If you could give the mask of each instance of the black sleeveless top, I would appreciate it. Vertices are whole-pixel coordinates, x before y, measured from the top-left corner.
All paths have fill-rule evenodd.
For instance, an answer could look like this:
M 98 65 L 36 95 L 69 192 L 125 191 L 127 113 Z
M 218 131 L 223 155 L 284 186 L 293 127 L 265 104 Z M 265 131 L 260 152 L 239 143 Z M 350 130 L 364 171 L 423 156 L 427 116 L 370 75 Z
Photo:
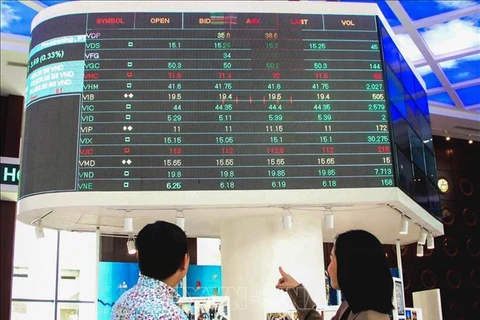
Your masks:
M 347 320 L 351 311 L 350 305 L 345 311 L 342 316 L 340 320 Z

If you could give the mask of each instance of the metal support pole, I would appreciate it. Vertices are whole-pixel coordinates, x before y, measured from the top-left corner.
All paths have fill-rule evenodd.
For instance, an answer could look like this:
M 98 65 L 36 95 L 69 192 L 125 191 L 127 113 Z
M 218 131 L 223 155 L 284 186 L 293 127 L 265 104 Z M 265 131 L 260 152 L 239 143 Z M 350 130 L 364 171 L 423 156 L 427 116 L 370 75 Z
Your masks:
M 396 241 L 396 248 L 397 266 L 399 274 L 399 277 L 403 284 L 403 274 L 402 270 L 403 270 L 402 264 L 401 253 L 401 248 L 400 241 L 398 238 Z

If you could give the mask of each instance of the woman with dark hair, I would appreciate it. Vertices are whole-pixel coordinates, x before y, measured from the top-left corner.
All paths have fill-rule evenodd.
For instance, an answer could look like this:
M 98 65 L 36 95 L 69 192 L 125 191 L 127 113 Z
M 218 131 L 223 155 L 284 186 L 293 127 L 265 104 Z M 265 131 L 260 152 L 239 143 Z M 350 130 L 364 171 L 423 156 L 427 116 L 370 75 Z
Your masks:
M 338 235 L 330 255 L 331 260 L 328 269 L 331 280 L 331 286 L 337 290 L 341 290 L 345 298 L 332 320 L 390 320 L 388 313 L 392 310 L 393 282 L 387 262 L 383 246 L 375 236 L 365 230 L 353 230 Z M 322 316 L 316 311 L 316 306 L 310 297 L 306 289 L 280 267 L 279 270 L 282 276 L 279 280 L 276 288 L 287 291 L 298 313 L 301 320 L 323 320 Z

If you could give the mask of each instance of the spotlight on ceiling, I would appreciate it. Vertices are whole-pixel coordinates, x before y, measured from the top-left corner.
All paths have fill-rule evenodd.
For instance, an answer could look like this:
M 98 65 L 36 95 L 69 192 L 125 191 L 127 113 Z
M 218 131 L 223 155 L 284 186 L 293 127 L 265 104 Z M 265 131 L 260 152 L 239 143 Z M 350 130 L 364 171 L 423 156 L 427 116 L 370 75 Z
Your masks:
M 424 253 L 424 249 L 423 245 L 422 245 L 419 243 L 417 243 L 417 247 L 416 254 L 417 257 L 423 257 Z
M 427 237 L 427 248 L 430 249 L 434 249 L 435 247 L 434 238 L 432 234 L 433 233 L 429 233 Z
M 124 218 L 124 231 L 128 233 L 134 232 L 133 231 L 133 218 L 129 217 L 125 217 L 127 218 Z
M 289 210 L 285 208 L 284 209 L 282 217 L 282 221 L 283 227 L 285 229 L 292 229 L 292 216 Z
M 177 210 L 176 220 L 175 224 L 179 227 L 184 231 L 185 231 L 185 217 L 183 213 L 183 210 Z
M 40 219 L 37 223 L 35 227 L 35 234 L 37 239 L 41 239 L 45 238 L 44 229 L 43 230 L 42 220 Z
M 427 230 L 426 230 L 421 227 L 420 234 L 418 241 L 418 244 L 425 245 L 428 233 Z
M 328 207 L 326 207 L 324 213 L 324 219 L 325 227 L 328 229 L 333 229 L 334 227 L 334 215 L 332 209 Z
M 127 246 L 128 254 L 132 255 L 136 253 L 137 252 L 135 244 L 135 241 L 132 235 L 127 241 Z
M 404 215 L 402 215 L 401 223 L 400 228 L 399 234 L 403 234 L 404 235 L 408 234 L 408 230 L 409 224 L 408 218 Z

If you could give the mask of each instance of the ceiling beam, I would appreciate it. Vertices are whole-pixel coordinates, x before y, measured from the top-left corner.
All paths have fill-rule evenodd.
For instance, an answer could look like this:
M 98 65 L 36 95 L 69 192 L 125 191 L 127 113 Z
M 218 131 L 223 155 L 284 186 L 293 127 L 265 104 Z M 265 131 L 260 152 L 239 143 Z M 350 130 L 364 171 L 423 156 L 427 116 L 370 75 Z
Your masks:
M 450 106 L 445 108 L 444 104 L 435 102 L 429 101 L 429 108 L 430 114 L 460 119 L 474 121 L 479 122 L 479 114 L 478 114 L 464 110 L 459 110 Z M 452 121 L 456 121 L 454 120 L 452 119 Z
M 480 109 L 480 103 L 478 104 L 468 106 L 464 107 L 468 110 L 473 110 Z M 478 120 L 480 121 L 480 117 Z
M 452 84 L 452 88 L 456 90 L 471 86 L 478 85 L 480 85 L 480 78 L 476 78 L 474 79 L 473 79 Z
M 463 58 L 469 56 L 477 54 L 480 54 L 480 46 L 474 46 L 476 47 L 467 48 L 462 50 L 458 50 L 453 52 L 447 53 L 441 55 L 437 55 L 435 58 L 437 62 L 441 62 L 450 60 L 455 59 Z
M 39 12 L 48 7 L 48 6 L 44 4 L 40 1 L 30 1 L 20 0 L 19 2 L 32 9 L 38 12 Z
M 444 22 L 453 20 L 472 15 L 476 15 L 480 10 L 480 4 L 472 6 L 455 10 L 448 12 L 434 15 L 421 19 L 412 21 L 413 26 L 418 29 L 430 26 Z M 402 23 L 402 25 L 391 28 L 397 34 L 406 32 L 405 28 Z
M 456 59 L 460 59 L 469 56 L 477 54 L 480 54 L 480 46 L 476 46 L 476 47 L 467 48 L 462 50 L 459 50 L 447 53 L 440 55 L 436 55 L 434 58 L 437 63 L 440 63 L 446 61 Z M 425 59 L 421 59 L 413 62 L 416 67 L 420 67 L 428 65 L 428 63 Z
M 440 82 L 447 92 L 457 108 L 461 110 L 465 110 L 463 103 L 459 97 L 454 89 L 453 89 L 449 80 L 446 76 L 442 69 L 435 60 L 433 54 L 430 50 L 425 41 L 416 28 L 413 24 L 410 18 L 402 5 L 397 1 L 387 1 L 388 6 L 389 6 L 402 24 L 414 43 L 423 55 Z
M 476 78 L 470 80 L 459 82 L 451 85 L 451 87 L 455 90 L 456 90 L 476 85 L 480 85 L 480 78 Z M 447 91 L 442 87 L 437 87 L 426 91 L 428 95 L 433 95 Z
M 24 53 L 28 53 L 29 49 L 30 37 L 19 35 L 12 34 L 8 33 L 3 33 L 2 31 L 1 36 L 0 46 L 1 50 L 15 51 Z

